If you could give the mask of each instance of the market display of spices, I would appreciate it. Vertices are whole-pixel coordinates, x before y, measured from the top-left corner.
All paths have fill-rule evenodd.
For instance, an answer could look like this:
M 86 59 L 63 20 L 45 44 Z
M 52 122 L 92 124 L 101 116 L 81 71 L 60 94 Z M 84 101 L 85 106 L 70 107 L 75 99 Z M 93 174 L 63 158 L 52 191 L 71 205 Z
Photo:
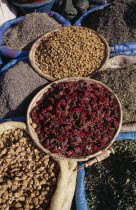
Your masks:
M 132 65 L 132 66 L 125 68 L 116 69 L 112 70 L 105 70 L 97 72 L 92 76 L 92 78 L 102 82 L 109 87 L 116 93 L 119 98 L 122 106 L 123 114 L 123 123 L 132 123 L 136 121 L 136 65 Z
M 98 4 L 112 3 L 103 9 L 97 10 L 85 18 L 81 26 L 62 27 L 56 20 L 44 13 L 33 13 L 25 15 L 23 20 L 6 31 L 2 39 L 2 47 L 5 51 L 5 46 L 16 51 L 30 51 L 29 57 L 29 61 L 22 61 L 13 65 L 14 61 L 10 61 L 6 67 L 12 65 L 4 75 L 0 76 L 0 118 L 13 118 L 27 115 L 27 126 L 24 130 L 20 128 L 12 127 L 13 122 L 7 125 L 13 129 L 6 130 L 0 135 L 0 210 L 28 210 L 32 209 L 45 210 L 63 209 L 70 210 L 75 209 L 71 204 L 75 189 L 77 172 L 77 161 L 89 160 L 90 156 L 95 156 L 112 145 L 115 150 L 115 154 L 103 161 L 85 169 L 85 191 L 88 207 L 90 210 L 134 210 L 136 205 L 135 191 L 136 187 L 135 180 L 135 174 L 136 142 L 128 140 L 113 142 L 119 133 L 122 123 L 131 123 L 135 122 L 136 108 L 136 64 L 125 68 L 103 70 L 109 56 L 109 45 L 118 44 L 136 41 L 136 2 L 132 0 L 96 0 L 88 1 L 84 0 L 65 2 L 61 0 L 59 3 L 64 7 L 76 5 L 74 10 L 79 13 L 84 12 L 88 6 L 88 2 L 91 4 L 89 8 L 94 8 Z M 47 80 L 56 80 L 61 78 L 62 80 L 54 82 L 47 86 Z M 59 209 L 58 199 L 63 207 Z M 5 123 L 0 131 L 6 128 Z M 71 192 L 71 200 L 67 198 Z M 30 0 L 23 0 L 21 1 L 26 3 Z M 44 0 L 35 0 L 35 2 L 41 2 Z M 6 60 L 3 55 L 1 61 Z M 59 22 L 64 18 L 60 17 Z M 123 111 L 123 122 L 122 119 L 122 109 Z M 63 189 L 62 194 L 59 192 Z M 14 0 L 18 2 L 22 0 Z
M 104 8 L 105 9 L 98 10 L 90 14 L 90 15 L 86 17 L 82 24 L 82 26 L 84 26 L 92 29 L 95 30 L 105 37 L 109 44 L 109 45 L 116 44 L 120 44 L 126 42 L 134 42 L 136 39 L 136 1 L 130 2 L 127 0 L 114 0 L 112 4 Z
M 95 32 L 83 27 L 67 27 L 50 33 L 40 40 L 37 41 L 37 47 L 35 44 L 32 48 L 32 52 L 34 49 L 34 61 L 32 62 L 30 59 L 31 65 L 34 62 L 37 67 L 41 72 L 50 76 L 57 79 L 69 77 L 73 76 L 86 76 L 90 74 L 94 71 L 102 67 L 107 58 L 108 54 L 108 46 L 103 38 Z M 36 50 L 35 47 L 36 46 Z
M 51 199 L 55 191 L 56 187 L 59 170 L 59 165 L 52 159 L 47 155 L 40 150 L 34 145 L 32 140 L 26 132 L 18 128 L 19 129 L 13 129 L 5 131 L 0 137 L 0 199 L 1 197 L 0 208 L 1 210 L 8 209 L 37 209 L 39 210 L 48 209 L 50 205 Z
M 63 81 L 65 82 L 53 83 L 47 91 L 42 95 L 40 100 L 38 100 L 31 110 L 30 115 L 32 122 L 32 124 L 40 142 L 45 148 L 53 153 L 61 155 L 69 158 L 83 156 L 87 156 L 96 152 L 106 147 L 111 141 L 114 137 L 116 133 L 119 126 L 121 116 L 119 103 L 117 99 L 109 89 L 103 85 L 98 83 L 94 79 L 93 82 L 83 80 L 75 81 Z
M 86 169 L 85 180 L 85 191 L 88 205 L 89 209 L 94 210 L 108 210 L 135 209 L 136 203 L 136 198 L 135 194 L 136 186 L 136 169 L 135 171 L 136 165 L 136 141 L 128 140 L 122 141 L 114 142 L 113 146 L 115 150 L 115 154 L 109 158 Z
M 20 22 L 15 26 L 6 31 L 3 37 L 3 41 L 2 45 L 4 45 L 14 50 L 21 50 L 25 51 L 26 50 L 30 50 L 31 47 L 35 40 L 46 33 L 54 30 L 55 29 L 60 28 L 63 26 L 60 24 L 55 20 L 44 13 L 32 13 L 24 16 L 23 20 Z

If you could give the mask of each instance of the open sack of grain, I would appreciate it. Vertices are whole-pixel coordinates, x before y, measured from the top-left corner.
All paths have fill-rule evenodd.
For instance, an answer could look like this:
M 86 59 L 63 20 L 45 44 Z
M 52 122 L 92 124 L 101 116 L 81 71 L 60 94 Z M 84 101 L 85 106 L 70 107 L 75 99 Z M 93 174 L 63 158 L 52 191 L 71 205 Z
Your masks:
M 123 135 L 124 136 L 118 135 L 121 137 L 117 139 L 122 141 L 116 141 L 113 145 L 115 150 L 115 154 L 108 159 L 94 165 L 86 169 L 82 168 L 78 172 L 76 191 L 76 209 L 78 210 L 82 209 L 83 210 L 89 210 L 89 209 L 93 210 L 98 209 L 112 209 L 110 210 L 119 209 L 135 209 L 136 200 L 135 197 L 135 171 L 136 163 L 135 165 L 136 155 L 136 140 L 136 131 L 134 135 L 130 133 L 129 138 L 127 134 Z M 128 138 L 130 140 L 124 140 Z
M 66 210 L 70 210 L 73 197 L 75 189 L 77 173 L 72 170 L 76 167 L 76 163 L 69 162 L 65 160 L 54 160 L 46 154 L 39 149 L 33 142 L 28 133 L 27 128 L 25 124 L 20 122 L 10 122 L 12 121 L 0 124 L 0 169 L 1 173 L 0 182 L 0 195 L 1 199 L 0 208 L 3 209 L 11 208 L 18 209 L 41 209 L 59 210 L 61 209 Z
M 28 56 L 28 52 L 30 49 L 33 43 L 36 39 L 44 34 L 57 28 L 61 28 L 63 26 L 70 26 L 71 24 L 64 18 L 60 15 L 54 12 L 49 12 L 48 15 L 45 13 L 34 13 L 23 16 L 25 17 L 20 17 L 7 22 L 3 24 L 0 28 L 0 45 L 1 43 L 0 50 L 0 55 L 4 55 L 6 57 L 13 58 L 11 59 L 16 58 Z

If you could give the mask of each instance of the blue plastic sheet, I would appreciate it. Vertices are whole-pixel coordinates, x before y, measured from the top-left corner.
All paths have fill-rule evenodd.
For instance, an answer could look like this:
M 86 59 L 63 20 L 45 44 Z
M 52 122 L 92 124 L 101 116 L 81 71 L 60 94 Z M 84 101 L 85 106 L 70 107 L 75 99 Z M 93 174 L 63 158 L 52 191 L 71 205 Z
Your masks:
M 108 3 L 112 2 L 110 1 L 112 0 L 90 0 L 91 5 L 92 3 L 102 5 Z
M 125 55 L 132 56 L 136 56 L 136 42 L 127 42 L 129 43 L 115 44 L 111 46 L 110 47 L 110 57 L 116 56 L 119 55 Z
M 26 122 L 26 117 L 15 117 L 17 118 L 12 118 L 4 119 L 0 119 L 0 123 L 8 122 L 9 121 L 13 121 L 22 122 Z
M 111 57 L 121 55 L 132 56 L 136 56 L 136 50 L 132 51 L 128 51 L 124 52 L 116 52 L 112 53 L 111 51 L 110 56 Z
M 120 133 L 116 139 L 116 141 L 121 140 L 136 140 L 136 132 L 129 132 L 127 133 Z
M 111 53 L 118 52 L 116 53 L 120 52 L 131 51 L 136 51 L 136 42 L 129 42 L 127 43 L 119 44 L 115 44 L 111 46 L 110 47 L 110 51 Z
M 0 68 L 3 64 L 3 62 L 1 56 L 0 59 Z
M 88 205 L 87 207 L 87 202 L 86 198 L 85 189 L 84 179 L 85 175 L 85 169 L 83 168 L 78 171 L 77 181 L 76 190 L 76 197 L 75 195 L 76 203 L 76 209 L 79 210 L 89 210 Z M 123 140 L 136 140 L 136 132 L 132 132 L 130 133 L 120 133 L 117 138 L 116 141 Z M 83 165 L 85 163 L 79 163 L 79 167 Z
M 83 168 L 78 171 L 77 179 L 76 190 L 75 194 L 76 204 L 76 209 L 79 210 L 89 210 L 88 206 L 87 205 L 85 190 L 84 178 L 85 176 L 85 169 Z M 79 167 L 83 165 L 85 163 L 79 163 L 78 167 L 79 165 Z

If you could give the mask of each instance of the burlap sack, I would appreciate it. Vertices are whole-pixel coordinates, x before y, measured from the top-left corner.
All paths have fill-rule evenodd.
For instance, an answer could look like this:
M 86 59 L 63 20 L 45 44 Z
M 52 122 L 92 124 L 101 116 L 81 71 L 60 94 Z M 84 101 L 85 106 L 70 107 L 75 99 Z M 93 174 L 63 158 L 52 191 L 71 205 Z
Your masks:
M 60 167 L 60 170 L 58 178 L 57 187 L 55 192 L 53 196 L 51 201 L 50 210 L 70 210 L 74 194 L 75 190 L 76 182 L 77 172 L 73 172 L 77 165 L 77 162 L 70 162 L 66 160 L 54 160 L 57 161 Z M 0 136 L 4 131 L 9 130 L 15 128 L 19 128 L 28 132 L 27 129 L 26 124 L 21 122 L 15 122 L 9 121 L 11 122 L 7 122 L 0 124 Z
M 130 124 L 123 124 L 121 128 L 120 133 L 132 132 L 136 132 L 136 123 L 132 123 Z
M 115 56 L 109 59 L 106 64 L 104 68 L 103 69 L 103 70 L 113 68 L 120 68 L 127 67 L 131 65 L 136 64 L 136 56 L 126 56 L 123 55 L 119 56 Z

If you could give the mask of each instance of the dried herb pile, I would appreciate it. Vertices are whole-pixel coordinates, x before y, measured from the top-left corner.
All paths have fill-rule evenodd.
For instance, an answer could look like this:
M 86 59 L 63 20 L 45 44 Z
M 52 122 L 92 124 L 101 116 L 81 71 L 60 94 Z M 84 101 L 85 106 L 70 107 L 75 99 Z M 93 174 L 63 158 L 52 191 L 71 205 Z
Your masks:
M 121 141 L 113 143 L 116 153 L 100 163 L 96 164 L 91 167 L 86 169 L 85 183 L 86 187 L 85 191 L 86 191 L 87 202 L 90 210 L 134 210 L 136 205 L 136 169 L 136 141 L 126 140 L 125 141 Z
M 36 102 L 36 106 L 33 107 L 30 113 L 34 129 L 40 141 L 45 148 L 53 153 L 56 153 L 71 158 L 73 157 L 86 156 L 96 152 L 103 148 L 105 148 L 113 138 L 116 132 L 119 125 L 120 119 L 120 115 L 119 106 L 117 100 L 113 94 L 106 88 L 96 83 L 90 83 L 83 80 L 78 81 L 74 81 L 55 83 L 41 96 L 41 99 Z
M 105 56 L 106 51 L 106 47 L 102 39 L 88 29 L 81 27 L 67 27 L 55 32 L 54 32 L 42 40 L 36 50 L 35 55 L 35 63 L 43 73 L 48 74 L 53 77 L 58 79 L 67 77 L 80 76 L 86 76 L 92 72 L 97 69 L 103 64 Z
M 58 23 L 58 22 L 44 13 L 34 13 L 25 15 L 22 21 L 15 26 L 6 31 L 3 38 L 3 42 L 2 44 L 14 50 L 29 50 L 32 45 L 36 39 L 48 32 L 49 32 L 55 29 L 63 27 Z
M 130 2 L 127 0 L 114 0 L 112 4 L 113 5 L 108 6 L 102 10 L 99 10 L 89 15 L 84 21 L 82 25 L 90 28 L 95 30 L 105 37 L 107 41 L 108 41 L 110 45 L 115 44 L 120 44 L 126 42 L 132 42 L 136 41 L 136 2 Z
M 40 77 L 30 66 L 28 62 L 25 62 L 21 61 L 10 69 L 4 75 L 0 77 L 0 118 L 7 118 L 21 116 L 25 115 L 29 104 L 32 99 L 35 95 L 47 82 L 44 78 Z
M 92 78 L 98 80 L 102 82 L 112 89 L 117 95 L 118 96 L 122 106 L 123 112 L 123 123 L 135 122 L 136 120 L 136 65 L 134 65 L 127 68 L 112 70 L 99 71 L 92 76 Z
M 32 140 L 24 130 L 18 129 L 13 129 L 5 132 L 0 136 L 0 196 L 1 200 L 0 205 L 0 210 L 9 209 L 15 209 L 13 210 L 22 209 L 37 209 L 39 210 L 48 209 L 50 205 L 51 199 L 55 191 L 56 187 L 59 170 L 59 165 L 47 155 L 40 150 L 34 145 Z

